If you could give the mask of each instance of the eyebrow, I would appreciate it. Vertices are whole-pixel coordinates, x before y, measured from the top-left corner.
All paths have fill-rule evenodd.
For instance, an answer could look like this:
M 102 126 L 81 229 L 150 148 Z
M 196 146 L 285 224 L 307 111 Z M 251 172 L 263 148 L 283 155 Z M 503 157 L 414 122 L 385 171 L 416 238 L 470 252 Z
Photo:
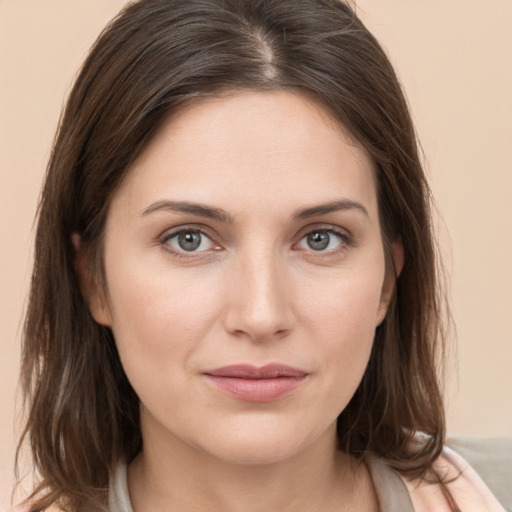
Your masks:
M 140 215 L 145 216 L 157 211 L 164 210 L 181 213 L 186 213 L 215 220 L 220 222 L 229 223 L 234 223 L 234 217 L 221 208 L 212 207 L 202 204 L 186 201 L 180 201 L 162 200 L 153 203 L 142 211 Z M 360 203 L 347 199 L 341 199 L 303 209 L 296 210 L 292 216 L 292 220 L 296 221 L 305 220 L 313 217 L 346 210 L 355 210 L 359 211 L 369 218 L 368 210 Z
M 321 215 L 329 214 L 337 211 L 352 210 L 354 209 L 361 212 L 369 219 L 370 217 L 367 209 L 360 203 L 347 199 L 343 199 L 339 200 L 336 200 L 323 204 L 304 209 L 300 209 L 295 212 L 292 217 L 295 220 L 302 220 Z
M 186 213 L 215 220 L 226 223 L 233 223 L 234 220 L 232 216 L 222 209 L 196 203 L 185 201 L 178 201 L 162 200 L 153 203 L 142 211 L 140 215 L 145 216 L 157 211 L 164 210 L 182 213 Z

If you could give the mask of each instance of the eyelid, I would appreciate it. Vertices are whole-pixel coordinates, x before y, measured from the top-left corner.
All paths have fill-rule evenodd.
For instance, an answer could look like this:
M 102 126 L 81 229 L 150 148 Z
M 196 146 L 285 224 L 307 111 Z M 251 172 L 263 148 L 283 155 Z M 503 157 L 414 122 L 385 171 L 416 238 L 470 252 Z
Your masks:
M 316 231 L 323 231 L 330 232 L 336 234 L 345 239 L 352 241 L 353 237 L 352 233 L 348 230 L 339 226 L 333 224 L 323 223 L 316 223 L 314 224 L 310 224 L 300 229 L 296 234 L 295 238 L 299 240 L 309 233 Z
M 351 233 L 345 229 L 335 225 L 322 223 L 323 224 L 315 224 L 309 225 L 301 229 L 296 236 L 296 241 L 293 245 L 295 246 L 301 242 L 307 235 L 313 232 L 321 231 L 333 234 L 341 239 L 340 247 L 336 249 L 325 251 L 316 251 L 312 249 L 299 249 L 302 251 L 310 253 L 320 257 L 323 256 L 335 254 L 347 249 L 348 247 L 356 245 Z
M 201 225 L 191 224 L 186 224 L 165 230 L 158 238 L 158 242 L 164 250 L 176 256 L 184 258 L 191 258 L 200 256 L 212 251 L 217 251 L 221 249 L 221 245 L 217 242 L 215 237 L 211 234 L 210 230 Z M 193 251 L 188 252 L 184 250 L 180 250 L 173 247 L 167 242 L 182 233 L 187 231 L 197 232 L 209 239 L 215 247 L 209 250 Z
M 212 239 L 210 232 L 204 226 L 195 224 L 186 224 L 168 228 L 164 231 L 158 236 L 158 240 L 167 240 L 180 233 L 184 231 L 196 231 Z

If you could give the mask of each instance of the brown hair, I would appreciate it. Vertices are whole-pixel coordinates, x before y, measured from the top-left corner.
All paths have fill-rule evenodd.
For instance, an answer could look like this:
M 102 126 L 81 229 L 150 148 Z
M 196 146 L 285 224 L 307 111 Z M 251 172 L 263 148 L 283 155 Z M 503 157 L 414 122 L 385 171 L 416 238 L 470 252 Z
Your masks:
M 436 368 L 438 350 L 442 345 L 439 292 L 430 214 L 430 195 L 418 153 L 415 132 L 399 82 L 382 48 L 346 3 L 336 0 L 142 0 L 128 5 L 104 30 L 84 63 L 65 108 L 55 141 L 39 205 L 33 277 L 24 333 L 21 381 L 28 415 L 22 439 L 28 441 L 40 480 L 31 498 L 33 512 L 43 510 L 54 502 L 71 511 L 99 503 L 108 486 L 109 473 L 119 459 L 131 460 L 140 450 L 139 402 L 122 369 L 111 330 L 95 323 L 81 294 L 74 267 L 72 233 L 79 233 L 90 255 L 93 275 L 102 280 L 102 236 L 109 204 L 124 174 L 171 112 L 186 101 L 235 89 L 269 90 L 292 88 L 317 97 L 365 148 L 376 164 L 383 239 L 389 265 L 391 241 L 401 239 L 406 259 L 386 319 L 377 329 L 372 354 L 360 386 L 338 420 L 339 448 L 361 459 L 371 453 L 385 458 L 396 468 L 416 476 L 425 472 L 440 452 L 445 438 L 444 412 Z M 417 432 L 425 433 L 421 443 L 415 442 Z

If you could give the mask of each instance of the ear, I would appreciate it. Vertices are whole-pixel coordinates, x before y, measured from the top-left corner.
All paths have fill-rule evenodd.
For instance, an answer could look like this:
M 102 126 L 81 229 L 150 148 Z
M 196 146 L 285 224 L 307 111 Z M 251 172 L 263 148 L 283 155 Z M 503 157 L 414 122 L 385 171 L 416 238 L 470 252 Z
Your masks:
M 397 240 L 392 243 L 392 268 L 387 268 L 382 288 L 380 301 L 376 325 L 379 325 L 384 320 L 395 289 L 396 281 L 403 268 L 404 262 L 404 252 L 401 240 Z
M 112 322 L 110 309 L 104 293 L 100 288 L 90 269 L 90 257 L 89 252 L 82 242 L 80 235 L 76 233 L 72 233 L 71 240 L 74 250 L 74 263 L 75 271 L 81 292 L 95 321 L 101 325 L 110 327 Z

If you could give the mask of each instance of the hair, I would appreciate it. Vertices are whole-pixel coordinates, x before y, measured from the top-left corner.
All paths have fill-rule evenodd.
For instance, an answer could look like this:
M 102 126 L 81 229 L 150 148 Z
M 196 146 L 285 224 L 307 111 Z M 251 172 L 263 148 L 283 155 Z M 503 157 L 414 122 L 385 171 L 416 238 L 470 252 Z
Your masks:
M 185 103 L 238 90 L 269 91 L 288 89 L 315 97 L 371 156 L 375 166 L 380 219 L 388 269 L 392 270 L 391 244 L 398 239 L 403 245 L 405 262 L 385 319 L 377 329 L 369 363 L 356 393 L 338 418 L 337 431 L 340 449 L 361 460 L 371 454 L 385 458 L 394 468 L 411 475 L 424 475 L 441 451 L 446 431 L 439 372 L 444 346 L 439 280 L 431 217 L 431 199 L 409 110 L 400 85 L 385 52 L 346 2 L 336 0 L 142 0 L 127 5 L 101 34 L 84 63 L 65 106 L 56 135 L 39 204 L 32 283 L 24 329 L 21 382 L 27 415 L 25 428 L 18 447 L 18 459 L 22 445 L 28 442 L 39 479 L 30 500 L 32 511 L 39 512 L 54 503 L 74 512 L 102 502 L 108 487 L 109 474 L 120 458 L 130 462 L 142 448 L 138 399 L 121 366 L 111 330 L 94 322 L 77 280 L 72 234 L 79 234 L 89 256 L 92 279 L 103 282 L 102 249 L 106 218 L 111 200 L 128 169 L 172 112 Z

